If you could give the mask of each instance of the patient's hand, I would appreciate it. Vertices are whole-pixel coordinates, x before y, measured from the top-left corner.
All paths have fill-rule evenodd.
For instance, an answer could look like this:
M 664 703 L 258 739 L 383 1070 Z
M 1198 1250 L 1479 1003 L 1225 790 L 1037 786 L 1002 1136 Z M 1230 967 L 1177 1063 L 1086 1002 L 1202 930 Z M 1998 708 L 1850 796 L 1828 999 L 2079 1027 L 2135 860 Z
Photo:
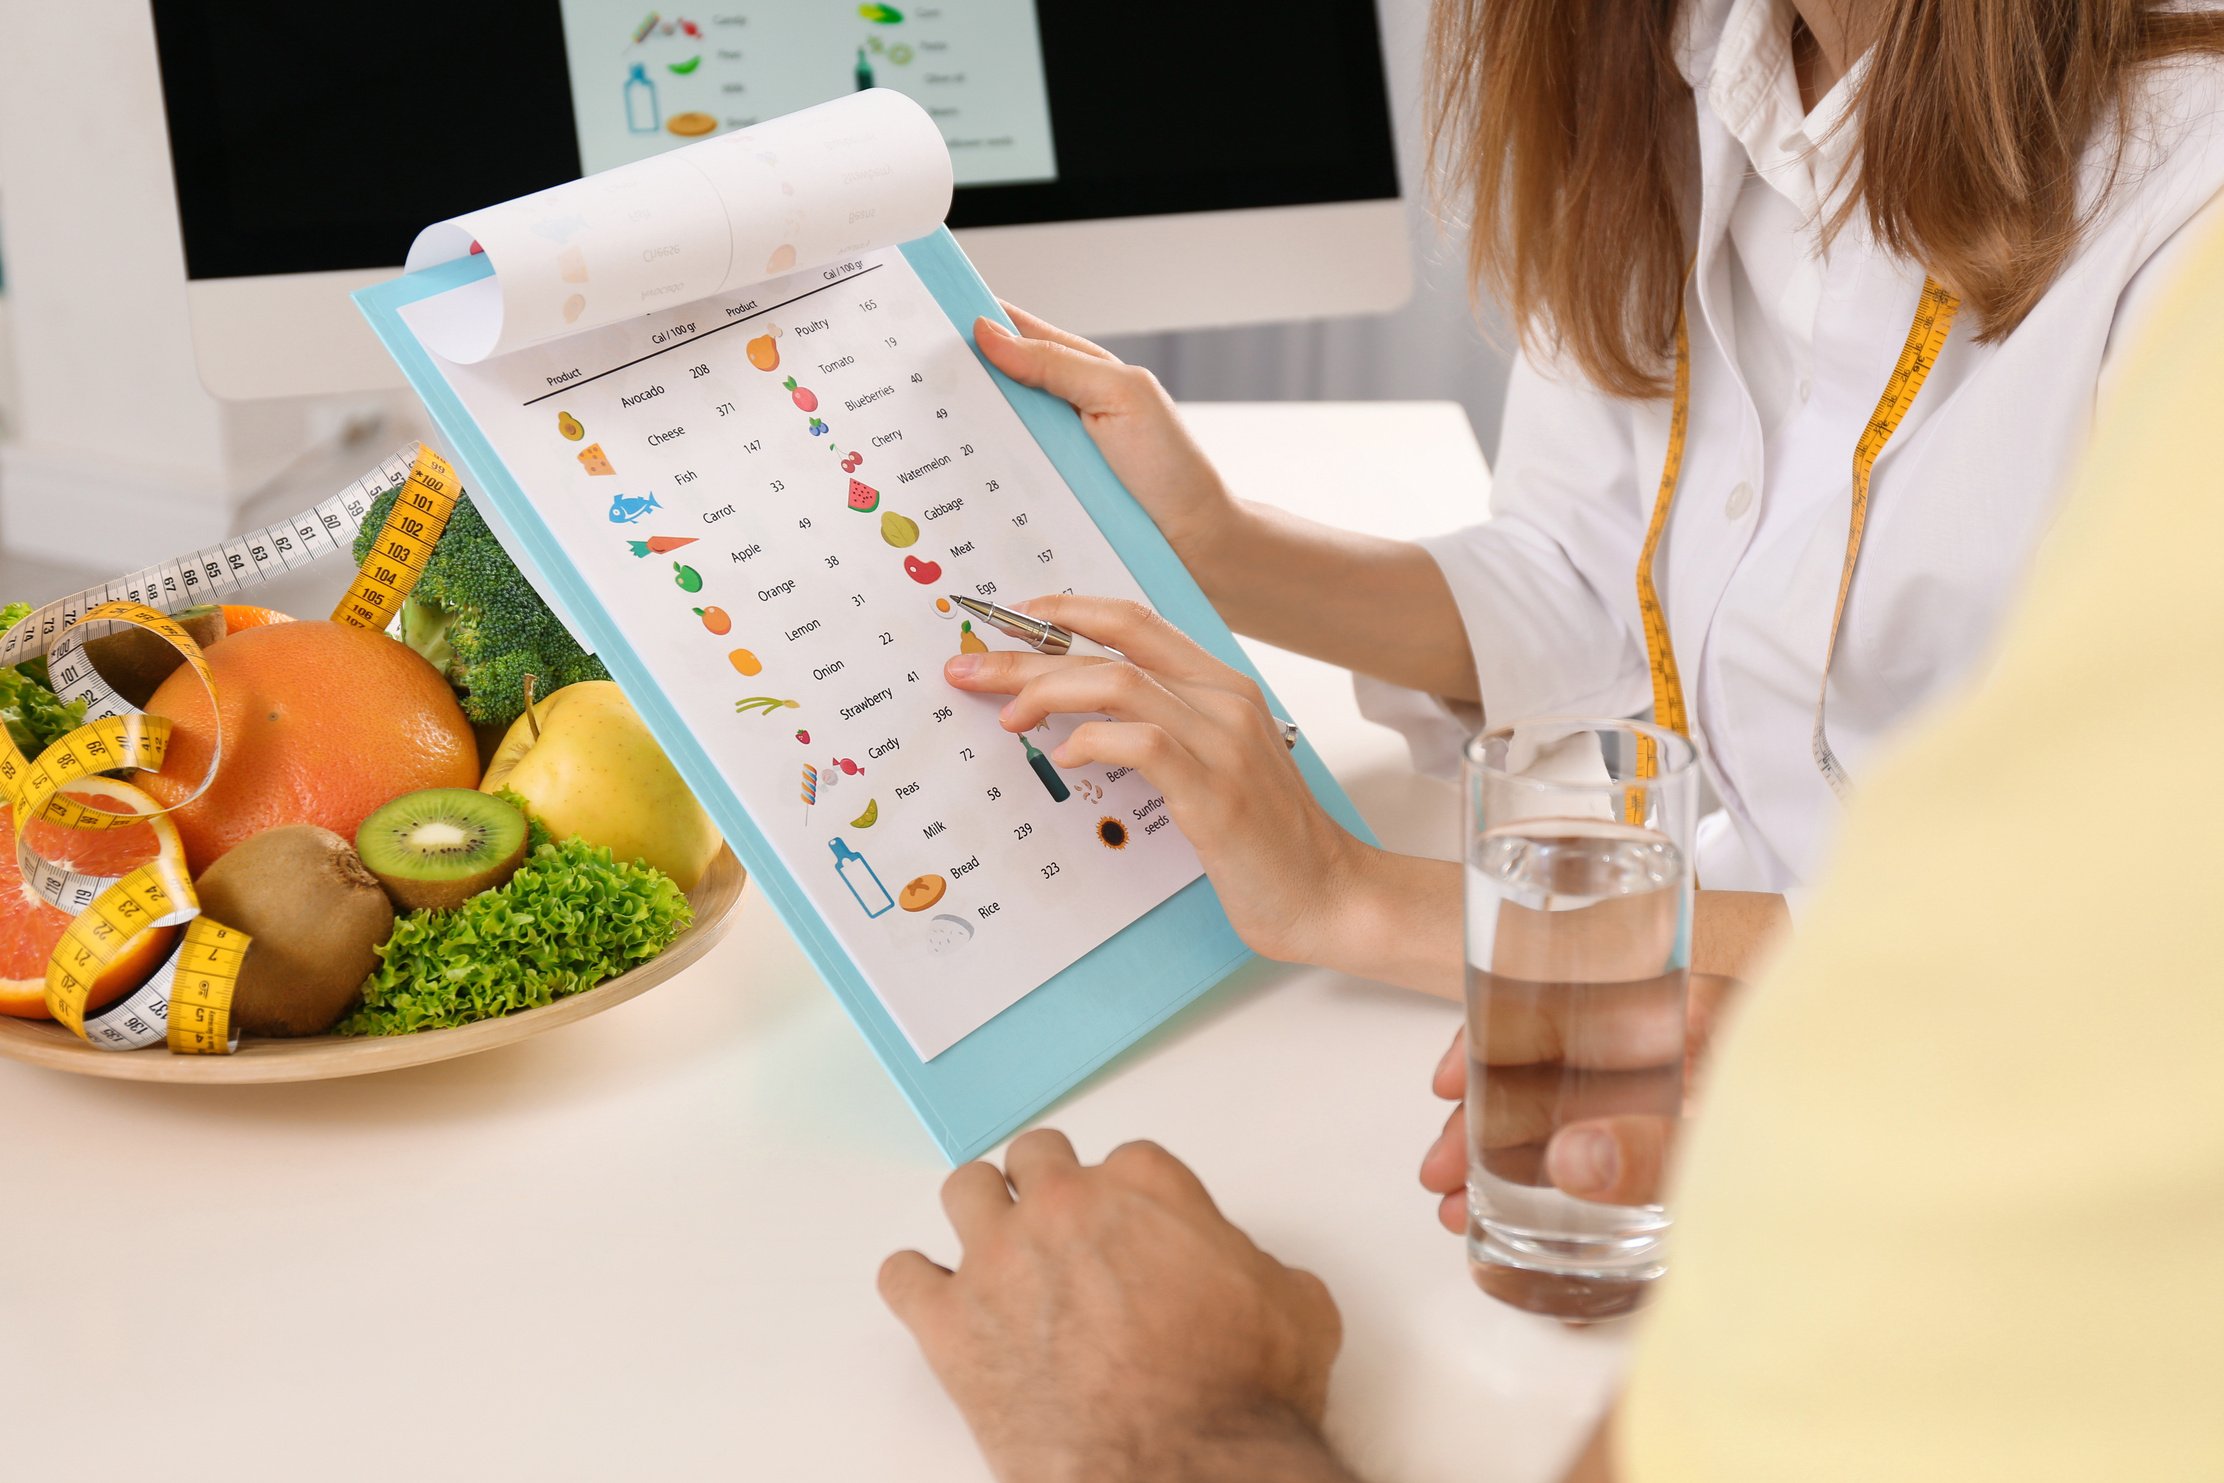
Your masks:
M 1576 1198 L 1622 1206 L 1660 1201 L 1680 1118 L 1615 1107 L 1616 1088 L 1628 1089 L 1624 1078 L 1604 1077 L 1592 1082 L 1598 1105 L 1571 1109 L 1563 1103 L 1559 1071 L 1528 1081 L 1520 1074 L 1548 1043 L 1558 1044 L 1552 1025 L 1510 1027 L 1493 1024 L 1492 1096 L 1485 1116 L 1486 1158 L 1505 1165 L 1506 1177 L 1551 1184 Z M 1420 1166 L 1421 1184 L 1440 1196 L 1439 1219 L 1454 1234 L 1468 1229 L 1467 1030 L 1461 1029 L 1437 1066 L 1431 1089 L 1456 1104 Z M 1674 1007 L 1638 998 L 1630 999 L 1626 1021 L 1617 1028 L 1591 1024 L 1582 1036 L 1597 1070 L 1626 1070 L 1658 1060 L 1660 1037 L 1675 1035 Z M 1692 1107 L 1698 1067 L 1737 979 L 1695 972 L 1690 978 L 1688 1018 L 1682 1029 L 1684 1109 Z M 1511 1167 L 1526 1155 L 1528 1170 Z
M 1330 1370 L 1342 1336 L 1337 1310 L 1322 1282 L 1267 1255 L 1221 1215 L 1194 1173 L 1154 1144 L 1128 1143 L 1094 1168 L 1081 1165 L 1063 1134 L 1039 1129 L 1012 1142 L 1005 1172 L 981 1161 L 957 1169 L 944 1186 L 943 1203 L 964 1249 L 954 1272 L 911 1250 L 889 1257 L 879 1276 L 883 1296 L 914 1336 L 974 1432 L 996 1475 L 1003 1480 L 1279 1479 L 1291 1483 L 1346 1479 L 1318 1437 Z

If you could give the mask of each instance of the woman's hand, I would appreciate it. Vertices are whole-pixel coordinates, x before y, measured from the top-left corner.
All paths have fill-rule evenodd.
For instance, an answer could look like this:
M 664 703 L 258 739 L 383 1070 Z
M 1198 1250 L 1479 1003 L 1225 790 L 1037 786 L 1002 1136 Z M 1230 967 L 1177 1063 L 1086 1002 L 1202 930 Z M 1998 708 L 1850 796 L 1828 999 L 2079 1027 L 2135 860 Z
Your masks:
M 985 358 L 1010 378 L 1069 401 L 1115 473 L 1149 513 L 1185 563 L 1201 573 L 1211 569 L 1211 557 L 1240 513 L 1222 480 L 1182 425 L 1172 400 L 1148 369 L 1128 365 L 1098 346 L 1008 304 L 1006 308 L 1022 333 L 1016 336 L 988 317 L 976 319 L 975 340 Z
M 985 317 L 975 321 L 974 338 L 984 357 L 1005 375 L 1071 402 L 1110 467 L 1150 515 L 1231 628 L 1276 645 L 1403 685 L 1458 699 L 1477 700 L 1477 680 L 1465 628 L 1442 571 L 1420 546 L 1318 525 L 1273 507 L 1235 499 L 1184 428 L 1171 399 L 1148 370 L 1127 365 L 1092 343 L 1006 304 L 1022 334 L 1015 336 Z M 1365 492 L 1367 498 L 1395 497 L 1385 490 Z
M 1163 795 L 1168 813 L 1194 846 L 1238 934 L 1257 952 L 1283 960 L 1323 962 L 1335 929 L 1331 913 L 1351 902 L 1371 851 L 1325 814 L 1300 775 L 1258 686 L 1138 603 L 1091 597 L 1036 598 L 1023 609 L 1123 652 L 1126 662 L 1012 652 L 955 656 L 944 667 L 947 680 L 962 691 L 1010 695 L 999 719 L 1011 733 L 1030 732 L 1052 714 L 1095 714 L 1049 755 L 1064 770 L 1093 765 L 1135 768 Z

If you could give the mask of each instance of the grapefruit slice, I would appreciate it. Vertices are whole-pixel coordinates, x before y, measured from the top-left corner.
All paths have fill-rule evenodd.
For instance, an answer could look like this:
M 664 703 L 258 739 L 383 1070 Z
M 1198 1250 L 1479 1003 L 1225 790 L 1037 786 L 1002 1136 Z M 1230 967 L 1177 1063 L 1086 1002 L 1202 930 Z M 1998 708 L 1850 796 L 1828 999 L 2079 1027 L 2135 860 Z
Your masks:
M 73 917 L 28 888 L 18 868 L 13 810 L 0 804 L 0 1014 L 46 1020 L 45 979 L 47 963 Z M 117 877 L 175 847 L 174 831 L 163 818 L 148 823 L 103 830 L 73 830 L 42 820 L 31 821 L 27 841 L 44 859 L 84 874 Z M 109 1006 L 144 984 L 168 957 L 179 929 L 165 926 L 141 935 L 96 983 L 87 1005 L 88 1015 Z M 131 785 L 94 777 L 71 783 L 64 791 L 89 805 L 117 813 L 154 814 L 160 805 Z

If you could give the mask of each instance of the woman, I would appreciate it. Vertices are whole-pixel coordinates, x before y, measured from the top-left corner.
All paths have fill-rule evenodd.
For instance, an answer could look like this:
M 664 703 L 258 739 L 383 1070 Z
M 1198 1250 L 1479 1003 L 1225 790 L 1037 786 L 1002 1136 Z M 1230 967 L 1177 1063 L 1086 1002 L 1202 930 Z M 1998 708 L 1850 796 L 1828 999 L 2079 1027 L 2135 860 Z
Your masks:
M 1817 868 L 1841 807 L 1837 791 L 1911 714 L 1964 679 L 1982 656 L 2082 444 L 2115 351 L 2224 179 L 2224 16 L 2148 0 L 1440 0 L 1434 19 L 1432 145 L 1468 213 L 1472 279 L 1504 300 L 1522 331 L 1488 524 L 1414 545 L 1330 530 L 1231 498 L 1147 374 L 1024 314 L 1019 338 L 982 321 L 976 340 L 999 369 L 1074 402 L 1103 451 L 1235 629 L 1357 670 L 1369 713 L 1404 726 L 1424 767 L 1443 768 L 1479 717 L 1642 712 L 1689 729 L 1721 807 L 1701 826 L 1694 968 L 1738 976 Z M 1137 765 L 1161 788 L 1248 941 L 1260 950 L 1456 996 L 1460 983 L 1459 871 L 1362 847 L 1310 804 L 1251 687 L 1147 616 L 1071 597 L 1037 609 L 1128 653 L 1130 666 L 1000 656 L 952 662 L 953 685 L 1014 695 L 1005 722 L 1017 731 L 1056 711 L 1112 716 L 1079 729 L 1054 760 Z M 1856 542 L 1856 447 L 1875 464 Z

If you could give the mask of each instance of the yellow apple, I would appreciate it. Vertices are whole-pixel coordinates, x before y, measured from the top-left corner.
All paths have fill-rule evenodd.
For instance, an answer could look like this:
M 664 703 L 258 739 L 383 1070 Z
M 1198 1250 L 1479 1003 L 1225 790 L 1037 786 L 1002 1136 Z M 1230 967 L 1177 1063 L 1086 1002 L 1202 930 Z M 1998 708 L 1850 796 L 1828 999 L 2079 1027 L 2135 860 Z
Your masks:
M 556 839 L 575 837 L 610 848 L 618 860 L 642 860 L 671 877 L 684 890 L 692 889 L 722 845 L 718 831 L 614 681 L 585 681 L 558 688 L 513 724 L 495 753 L 480 790 L 515 790 Z

